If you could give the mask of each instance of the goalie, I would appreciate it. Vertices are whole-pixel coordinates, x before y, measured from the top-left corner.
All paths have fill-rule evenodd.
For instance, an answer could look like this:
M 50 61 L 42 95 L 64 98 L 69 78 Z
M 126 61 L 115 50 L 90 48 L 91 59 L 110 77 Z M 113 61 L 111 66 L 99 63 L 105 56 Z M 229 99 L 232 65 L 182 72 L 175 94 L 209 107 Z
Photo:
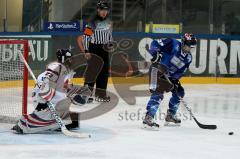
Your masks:
M 20 134 L 29 133 L 36 133 L 41 132 L 47 130 L 57 130 L 59 127 L 50 111 L 48 107 L 48 102 L 50 102 L 54 105 L 57 112 L 62 119 L 64 119 L 67 128 L 69 129 L 78 127 L 78 122 L 77 118 L 78 114 L 69 112 L 69 108 L 71 103 L 77 105 L 81 105 L 85 104 L 91 94 L 90 88 L 70 84 L 71 79 L 75 73 L 71 68 L 72 63 L 72 56 L 71 52 L 67 49 L 61 49 L 56 51 L 57 61 L 49 64 L 44 72 L 38 76 L 36 85 L 32 92 L 32 96 L 35 109 L 32 113 L 27 115 L 23 115 L 16 125 L 11 129 Z

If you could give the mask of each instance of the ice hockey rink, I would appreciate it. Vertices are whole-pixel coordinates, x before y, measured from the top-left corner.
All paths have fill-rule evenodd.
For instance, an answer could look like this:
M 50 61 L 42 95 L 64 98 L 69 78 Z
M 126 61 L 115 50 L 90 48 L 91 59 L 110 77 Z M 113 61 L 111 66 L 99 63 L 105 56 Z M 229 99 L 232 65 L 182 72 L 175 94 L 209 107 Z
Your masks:
M 0 133 L 0 154 L 1 158 L 12 158 L 16 159 L 21 158 L 49 158 L 53 159 L 64 158 L 84 158 L 88 159 L 93 158 L 117 158 L 121 159 L 126 158 L 144 158 L 148 159 L 152 158 L 173 159 L 203 159 L 201 158 L 223 159 L 238 158 L 240 146 L 240 85 L 220 85 L 216 84 L 206 85 L 195 85 L 185 84 L 186 97 L 184 99 L 193 110 L 194 114 L 201 123 L 208 124 L 215 124 L 219 127 L 215 130 L 206 130 L 199 128 L 193 120 L 189 118 L 188 113 L 182 105 L 179 112 L 182 116 L 182 125 L 179 127 L 175 126 L 169 127 L 163 126 L 164 121 L 160 114 L 166 112 L 170 93 L 166 94 L 164 101 L 161 106 L 160 113 L 156 121 L 162 125 L 159 131 L 155 131 L 145 130 L 141 128 L 142 119 L 149 96 L 149 94 L 144 97 L 136 97 L 136 105 L 128 105 L 125 101 L 120 98 L 116 107 L 109 112 L 98 117 L 89 120 L 81 121 L 81 128 L 76 131 L 85 132 L 91 134 L 93 138 L 87 139 L 83 139 L 73 138 L 65 136 L 59 132 L 27 135 L 19 135 L 11 133 L 8 129 L 13 125 L 7 124 L 1 124 Z M 82 107 L 73 107 L 72 109 L 79 111 L 84 111 L 92 108 L 98 104 L 89 104 Z M 148 85 L 139 85 L 131 88 L 131 90 L 147 90 Z M 117 94 L 114 88 L 110 84 L 109 89 Z M 232 131 L 235 135 L 227 135 Z

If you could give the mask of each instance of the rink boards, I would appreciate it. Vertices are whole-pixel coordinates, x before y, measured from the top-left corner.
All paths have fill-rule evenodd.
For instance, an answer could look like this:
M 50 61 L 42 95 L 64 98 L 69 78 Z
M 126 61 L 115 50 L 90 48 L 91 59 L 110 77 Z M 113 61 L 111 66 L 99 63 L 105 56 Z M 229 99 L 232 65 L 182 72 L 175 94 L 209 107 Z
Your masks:
M 184 77 L 181 79 L 181 83 L 184 84 L 240 84 L 240 78 L 221 77 Z M 149 79 L 148 78 L 147 76 L 143 77 L 110 77 L 109 80 L 109 84 L 148 84 Z M 0 81 L 0 89 L 3 88 L 7 88 L 22 87 L 22 81 L 18 81 L 14 80 L 16 81 Z M 77 84 L 81 84 L 80 85 L 84 83 L 84 79 L 82 78 L 74 78 L 72 81 Z M 29 80 L 28 85 L 30 86 L 34 86 L 35 84 L 33 80 Z

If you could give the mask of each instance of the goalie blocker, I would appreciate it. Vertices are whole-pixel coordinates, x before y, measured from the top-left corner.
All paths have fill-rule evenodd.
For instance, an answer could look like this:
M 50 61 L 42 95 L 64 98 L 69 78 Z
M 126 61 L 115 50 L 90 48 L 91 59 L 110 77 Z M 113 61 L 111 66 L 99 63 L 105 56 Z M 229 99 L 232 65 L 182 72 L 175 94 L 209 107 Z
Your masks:
M 27 115 L 23 115 L 16 125 L 12 128 L 18 133 L 36 133 L 41 132 L 47 130 L 56 130 L 60 127 L 56 122 L 49 109 L 47 103 L 50 102 L 54 105 L 57 112 L 59 116 L 63 119 L 65 123 L 67 128 L 73 128 L 78 126 L 78 120 L 77 114 L 71 113 L 69 110 L 71 103 L 78 105 L 86 104 L 87 98 L 91 95 L 91 91 L 87 87 L 70 84 L 70 82 L 73 77 L 74 73 L 70 66 L 71 66 L 71 59 L 72 55 L 70 51 L 66 49 L 61 49 L 56 52 L 57 61 L 49 64 L 44 72 L 38 76 L 36 85 L 32 92 L 32 96 L 35 109 L 32 113 Z M 70 119 L 72 118 L 76 119 L 73 121 Z

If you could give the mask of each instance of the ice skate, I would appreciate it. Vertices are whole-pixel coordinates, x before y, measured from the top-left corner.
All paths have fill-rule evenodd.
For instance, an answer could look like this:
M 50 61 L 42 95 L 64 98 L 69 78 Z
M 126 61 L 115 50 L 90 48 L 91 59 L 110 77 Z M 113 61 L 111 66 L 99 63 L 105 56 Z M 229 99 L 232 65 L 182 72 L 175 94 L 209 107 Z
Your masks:
M 152 116 L 150 116 L 147 112 L 146 115 L 143 121 L 143 127 L 144 129 L 157 130 L 159 129 L 159 124 L 155 123 Z
M 11 130 L 15 131 L 14 132 L 14 133 L 19 134 L 23 134 L 23 130 L 16 124 L 17 125 L 13 126 Z
M 96 96 L 95 99 L 95 101 L 100 102 L 110 102 L 110 96 L 103 96 L 105 97 Z
M 89 97 L 87 101 L 87 103 L 93 103 L 93 99 L 94 101 L 93 97 Z
M 164 126 L 180 126 L 181 122 L 181 119 L 177 118 L 177 116 L 172 114 L 168 109 L 167 114 L 167 115 L 165 119 L 165 123 Z

